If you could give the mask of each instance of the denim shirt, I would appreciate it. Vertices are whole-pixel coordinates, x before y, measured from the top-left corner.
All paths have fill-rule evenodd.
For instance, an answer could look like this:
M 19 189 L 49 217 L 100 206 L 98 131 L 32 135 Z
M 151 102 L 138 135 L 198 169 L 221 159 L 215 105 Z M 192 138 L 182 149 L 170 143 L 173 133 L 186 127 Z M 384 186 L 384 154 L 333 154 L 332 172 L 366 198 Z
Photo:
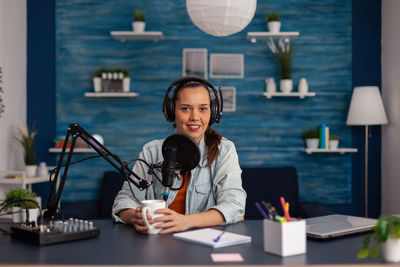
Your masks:
M 186 208 L 185 215 L 190 214 L 204 212 L 211 209 L 215 209 L 219 211 L 223 214 L 225 220 L 224 224 L 239 222 L 244 217 L 246 197 L 246 193 L 242 187 L 241 175 L 242 171 L 239 166 L 238 157 L 234 143 L 229 140 L 222 138 L 219 148 L 220 153 L 216 160 L 208 167 L 204 167 L 207 163 L 205 157 L 207 149 L 203 137 L 199 143 L 199 147 L 201 156 L 199 164 L 191 172 L 186 194 Z M 125 182 L 115 199 L 112 210 L 112 214 L 115 221 L 119 222 L 123 222 L 121 218 L 117 216 L 118 212 L 124 209 L 130 208 L 134 209 L 141 205 L 133 198 L 127 181 Z M 163 161 L 162 150 L 162 145 L 165 140 L 155 140 L 145 144 L 139 157 L 150 164 L 158 163 Z M 151 177 L 153 184 L 146 190 L 140 191 L 135 185 L 130 184 L 136 198 L 140 201 L 147 199 L 163 199 L 163 186 L 155 177 Z M 138 160 L 133 168 L 133 172 L 143 178 L 147 177 L 148 166 Z M 176 196 L 178 191 L 171 190 L 167 201 L 167 207 L 172 203 Z M 174 179 L 172 188 L 179 188 L 182 180 L 178 177 Z M 157 172 L 158 177 L 161 179 L 161 173 Z

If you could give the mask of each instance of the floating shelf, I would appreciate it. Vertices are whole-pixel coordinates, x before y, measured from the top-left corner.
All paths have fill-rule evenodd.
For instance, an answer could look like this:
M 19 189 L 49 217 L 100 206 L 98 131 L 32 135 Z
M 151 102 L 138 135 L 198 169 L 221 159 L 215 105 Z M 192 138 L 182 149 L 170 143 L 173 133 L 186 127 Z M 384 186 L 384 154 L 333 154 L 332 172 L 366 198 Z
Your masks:
M 136 97 L 140 94 L 133 92 L 98 92 L 100 93 L 92 92 L 86 92 L 85 95 L 85 97 Z
M 75 146 L 73 153 L 97 153 L 96 151 L 91 148 L 76 148 Z M 62 152 L 62 148 L 54 147 L 53 148 L 49 148 L 48 152 L 49 151 L 51 153 L 60 153 Z M 67 147 L 66 152 L 69 152 L 70 149 L 68 148 Z
M 358 149 L 356 148 L 347 148 L 329 149 L 319 149 L 321 148 L 315 149 L 311 149 L 308 148 L 304 149 L 304 152 L 308 154 L 317 153 L 338 153 L 342 154 L 347 153 L 354 153 L 358 151 Z
M 129 31 L 111 31 L 110 33 L 113 38 L 122 42 L 129 41 L 152 41 L 156 42 L 163 39 L 164 37 L 162 32 L 158 31 L 139 32 Z
M 272 93 L 264 92 L 262 95 L 268 99 L 272 98 L 273 97 L 300 97 L 298 98 L 303 99 L 306 97 L 313 97 L 317 94 L 314 92 L 303 93 L 295 92 L 286 93 L 282 92 L 278 92 Z
M 266 32 L 248 32 L 247 35 L 246 39 L 252 41 L 250 42 L 254 43 L 259 40 L 262 41 L 270 39 L 276 39 L 284 37 L 291 39 L 293 39 L 299 36 L 301 34 L 298 32 L 280 32 L 276 33 Z

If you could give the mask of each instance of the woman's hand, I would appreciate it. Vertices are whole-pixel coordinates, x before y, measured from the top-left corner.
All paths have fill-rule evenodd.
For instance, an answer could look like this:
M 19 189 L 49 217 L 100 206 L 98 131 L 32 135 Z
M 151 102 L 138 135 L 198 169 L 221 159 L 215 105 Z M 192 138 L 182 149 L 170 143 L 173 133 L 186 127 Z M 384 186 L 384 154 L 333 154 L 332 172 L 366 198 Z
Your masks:
M 162 228 L 162 230 L 158 233 L 161 234 L 166 234 L 168 233 L 184 231 L 188 229 L 193 227 L 192 222 L 191 224 L 191 219 L 188 215 L 184 215 L 176 212 L 173 210 L 167 208 L 165 209 L 160 209 L 155 212 L 155 213 L 162 214 L 165 216 L 157 217 L 153 220 L 155 223 L 159 223 L 154 227 L 157 228 Z
M 142 208 L 140 207 L 135 208 L 137 209 L 127 209 L 120 211 L 118 215 L 121 219 L 127 223 L 132 224 L 136 231 L 142 233 L 148 233 L 149 231 L 149 227 L 145 225 L 145 224 L 142 218 Z M 148 213 L 147 215 L 147 219 L 150 224 L 154 223 L 154 221 Z

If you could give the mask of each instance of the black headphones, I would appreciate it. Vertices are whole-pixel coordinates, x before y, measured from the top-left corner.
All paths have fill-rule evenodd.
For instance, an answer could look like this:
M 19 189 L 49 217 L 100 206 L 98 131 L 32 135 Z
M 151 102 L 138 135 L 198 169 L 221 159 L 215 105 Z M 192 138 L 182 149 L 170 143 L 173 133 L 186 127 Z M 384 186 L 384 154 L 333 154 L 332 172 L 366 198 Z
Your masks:
M 168 122 L 172 122 L 175 121 L 175 106 L 173 96 L 171 98 L 169 95 L 170 91 L 178 87 L 184 83 L 195 81 L 201 83 L 206 88 L 210 91 L 212 91 L 215 97 L 212 100 L 210 96 L 210 109 L 211 113 L 210 118 L 209 125 L 213 124 L 214 122 L 219 123 L 221 119 L 222 115 L 223 105 L 223 100 L 222 93 L 220 89 L 216 90 L 211 83 L 206 80 L 199 77 L 193 76 L 185 76 L 178 79 L 172 82 L 168 88 L 164 98 L 163 105 L 163 111 L 164 115 Z M 173 95 L 176 93 L 174 91 Z

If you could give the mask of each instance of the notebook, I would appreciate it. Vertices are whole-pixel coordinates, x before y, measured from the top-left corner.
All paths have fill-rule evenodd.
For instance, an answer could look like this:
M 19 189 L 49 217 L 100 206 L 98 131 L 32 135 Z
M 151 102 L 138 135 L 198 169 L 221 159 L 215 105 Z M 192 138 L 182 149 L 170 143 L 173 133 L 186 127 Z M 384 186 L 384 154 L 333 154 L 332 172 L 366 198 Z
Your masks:
M 327 239 L 357 233 L 365 232 L 371 230 L 376 224 L 377 220 L 367 218 L 336 214 L 332 215 L 317 217 L 306 219 L 306 226 L 307 236 L 311 238 L 320 239 Z
M 224 247 L 234 245 L 242 244 L 251 242 L 251 236 L 242 235 L 218 230 L 210 228 L 205 228 L 203 229 L 195 230 L 178 233 L 173 234 L 173 237 L 177 239 L 195 243 L 203 245 L 210 246 L 214 248 Z M 213 241 L 218 237 L 220 237 L 218 241 Z

